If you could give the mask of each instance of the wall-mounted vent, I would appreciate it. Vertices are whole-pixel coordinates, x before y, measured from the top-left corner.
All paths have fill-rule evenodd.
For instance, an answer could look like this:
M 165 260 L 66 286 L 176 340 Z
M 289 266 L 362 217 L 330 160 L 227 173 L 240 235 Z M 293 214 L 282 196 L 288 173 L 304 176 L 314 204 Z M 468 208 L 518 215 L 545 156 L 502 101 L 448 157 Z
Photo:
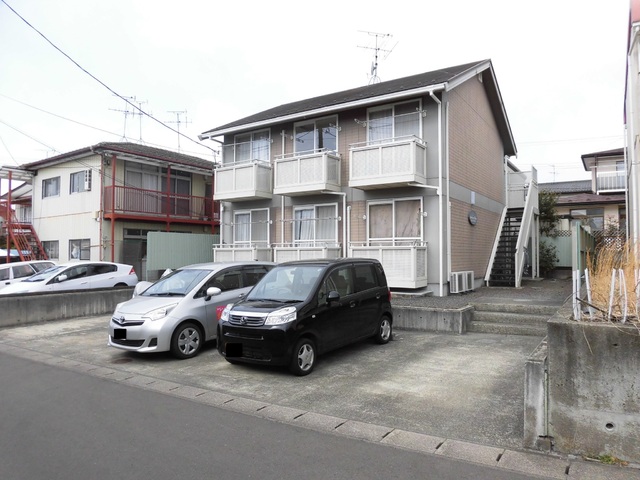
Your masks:
M 474 288 L 474 271 L 463 271 L 461 272 L 452 272 L 450 278 L 449 287 L 450 293 L 460 293 L 473 290 Z

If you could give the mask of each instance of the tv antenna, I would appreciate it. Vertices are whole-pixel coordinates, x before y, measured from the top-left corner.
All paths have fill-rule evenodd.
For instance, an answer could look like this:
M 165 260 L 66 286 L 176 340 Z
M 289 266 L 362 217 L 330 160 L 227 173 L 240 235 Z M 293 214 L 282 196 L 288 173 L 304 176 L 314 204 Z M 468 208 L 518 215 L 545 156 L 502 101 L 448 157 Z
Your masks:
M 125 101 L 125 110 L 117 109 L 111 109 L 109 110 L 120 112 L 124 114 L 124 118 L 123 133 L 122 140 L 127 140 L 126 134 L 127 124 L 127 119 L 129 115 L 133 116 L 138 115 L 140 116 L 140 141 L 141 139 L 141 131 L 142 113 L 129 108 L 131 106 L 131 102 L 135 102 L 141 104 L 147 102 L 136 102 L 136 97 L 127 97 L 117 96 Z
M 397 41 L 391 49 L 385 49 L 387 42 L 392 36 L 391 34 L 387 34 L 367 31 L 360 31 L 369 35 L 375 37 L 375 46 L 357 46 L 360 48 L 374 50 L 374 61 L 372 62 L 368 84 L 380 83 L 380 79 L 377 74 L 378 72 L 378 62 L 379 52 L 385 53 L 383 60 L 387 58 L 393 50 L 397 44 Z
M 180 125 L 183 123 L 191 123 L 191 122 L 187 120 L 186 116 L 187 112 L 186 110 L 182 111 L 170 111 L 167 113 L 172 113 L 176 115 L 176 120 L 174 121 L 169 121 L 166 123 L 175 123 L 177 128 L 176 128 L 178 136 L 178 151 L 180 151 Z M 180 117 L 181 113 L 185 115 L 185 120 L 181 121 Z

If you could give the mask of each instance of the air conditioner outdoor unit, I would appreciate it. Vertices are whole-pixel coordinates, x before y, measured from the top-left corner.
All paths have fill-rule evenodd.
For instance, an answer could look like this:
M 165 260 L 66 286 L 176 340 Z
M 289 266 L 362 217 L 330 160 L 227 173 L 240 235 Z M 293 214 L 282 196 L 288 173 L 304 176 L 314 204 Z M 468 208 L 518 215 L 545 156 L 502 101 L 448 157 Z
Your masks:
M 450 278 L 449 287 L 450 293 L 460 293 L 473 290 L 474 288 L 474 271 L 462 271 L 460 272 L 452 272 Z

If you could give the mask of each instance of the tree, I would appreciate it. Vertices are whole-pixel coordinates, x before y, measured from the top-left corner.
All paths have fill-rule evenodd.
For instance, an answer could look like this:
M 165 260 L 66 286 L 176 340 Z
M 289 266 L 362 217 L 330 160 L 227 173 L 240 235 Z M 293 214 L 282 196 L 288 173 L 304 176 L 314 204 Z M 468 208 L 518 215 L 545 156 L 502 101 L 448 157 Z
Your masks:
M 556 235 L 555 230 L 560 218 L 557 212 L 556 206 L 558 197 L 558 193 L 553 192 L 546 190 L 541 190 L 539 194 L 538 202 L 540 226 L 540 233 L 548 237 L 553 237 Z

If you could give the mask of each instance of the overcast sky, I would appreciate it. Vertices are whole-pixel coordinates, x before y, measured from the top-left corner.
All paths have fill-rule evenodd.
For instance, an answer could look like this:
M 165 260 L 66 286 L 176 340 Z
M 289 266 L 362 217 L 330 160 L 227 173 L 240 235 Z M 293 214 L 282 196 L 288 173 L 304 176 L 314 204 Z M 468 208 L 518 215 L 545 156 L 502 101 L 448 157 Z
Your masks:
M 587 179 L 581 160 L 582 154 L 623 147 L 624 87 L 629 0 L 538 0 L 531 2 L 509 0 L 407 1 L 255 1 L 217 2 L 198 0 L 163 2 L 148 0 L 0 0 L 0 165 L 16 166 L 106 141 L 138 141 L 211 159 L 217 143 L 196 140 L 199 133 L 251 114 L 286 103 L 368 84 L 378 34 L 379 60 L 378 77 L 383 81 L 484 59 L 492 61 L 518 151 L 513 161 L 522 171 L 537 167 L 540 182 Z M 108 89 L 138 105 L 153 118 L 132 114 L 134 109 Z

